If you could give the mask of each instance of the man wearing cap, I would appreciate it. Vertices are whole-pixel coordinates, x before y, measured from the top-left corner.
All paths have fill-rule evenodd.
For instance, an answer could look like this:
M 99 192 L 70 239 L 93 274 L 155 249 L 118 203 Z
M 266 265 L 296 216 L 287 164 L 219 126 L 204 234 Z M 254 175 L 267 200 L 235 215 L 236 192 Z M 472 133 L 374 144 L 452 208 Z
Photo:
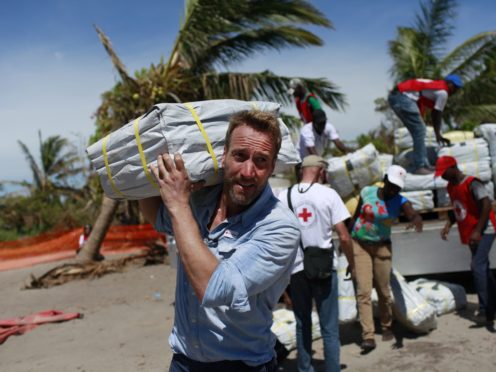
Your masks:
M 352 151 L 340 140 L 339 135 L 335 128 L 327 119 L 325 112 L 320 109 L 316 109 L 313 113 L 313 121 L 304 125 L 301 130 L 299 140 L 297 146 L 297 150 L 299 151 L 301 159 L 311 154 L 321 156 L 323 155 L 330 141 L 332 141 L 341 152 L 346 153 Z
M 340 371 L 339 351 L 340 347 L 338 309 L 338 287 L 336 270 L 337 252 L 331 238 L 333 230 L 338 234 L 340 250 L 347 256 L 349 264 L 348 272 L 354 277 L 354 265 L 351 240 L 344 221 L 351 217 L 339 195 L 332 189 L 325 186 L 327 162 L 322 158 L 316 155 L 309 155 L 304 158 L 302 164 L 302 177 L 301 182 L 279 194 L 279 199 L 293 210 L 300 223 L 301 231 L 300 246 L 293 267 L 290 282 L 290 294 L 296 321 L 297 357 L 298 371 L 314 371 L 311 364 L 312 354 L 312 298 L 316 302 L 324 348 L 326 371 Z M 316 252 L 321 256 L 320 260 L 328 263 L 327 274 L 316 278 L 312 274 L 309 262 L 311 254 Z
M 292 79 L 289 84 L 290 86 L 288 93 L 294 96 L 296 106 L 301 119 L 305 124 L 313 121 L 313 112 L 317 109 L 321 109 L 320 103 L 315 95 L 311 92 L 307 92 L 302 81 L 299 79 Z
M 450 141 L 442 136 L 441 131 L 441 125 L 442 113 L 446 105 L 449 95 L 453 94 L 459 89 L 463 87 L 461 77 L 455 74 L 447 75 L 444 80 L 416 79 L 407 80 L 400 83 L 392 90 L 388 97 L 388 101 L 391 108 L 409 131 L 413 140 L 413 151 L 415 174 L 428 174 L 432 173 L 427 158 L 427 151 L 425 145 L 425 135 L 426 131 L 423 116 L 427 108 L 431 110 L 431 118 L 437 142 L 442 145 L 449 145 Z
M 361 347 L 364 352 L 369 352 L 376 347 L 375 338 L 375 329 L 372 308 L 371 295 L 373 284 L 377 291 L 379 303 L 380 319 L 383 341 L 389 341 L 394 339 L 392 328 L 392 302 L 390 286 L 390 278 L 392 257 L 391 234 L 391 227 L 402 211 L 412 223 L 406 228 L 415 227 L 417 232 L 422 232 L 422 220 L 409 201 L 399 193 L 404 186 L 406 170 L 398 165 L 392 165 L 387 169 L 383 187 L 373 186 L 366 186 L 361 190 L 358 205 L 349 225 L 352 231 L 354 258 L 356 274 L 358 310 L 362 329 L 362 342 Z
M 486 229 L 490 220 L 496 230 L 496 219 L 493 211 L 491 198 L 481 181 L 474 177 L 465 175 L 458 169 L 456 159 L 450 156 L 442 156 L 436 161 L 435 178 L 440 176 L 448 182 L 448 192 L 453 205 L 453 212 L 449 213 L 449 218 L 441 232 L 441 239 L 446 240 L 451 227 L 456 222 L 458 226 L 461 242 L 468 245 L 472 254 L 471 268 L 479 301 L 479 309 L 475 316 L 476 322 L 486 322 L 486 326 L 493 327 L 496 307 L 496 281 L 490 269 L 489 254 L 495 238 L 495 233 L 486 233 Z

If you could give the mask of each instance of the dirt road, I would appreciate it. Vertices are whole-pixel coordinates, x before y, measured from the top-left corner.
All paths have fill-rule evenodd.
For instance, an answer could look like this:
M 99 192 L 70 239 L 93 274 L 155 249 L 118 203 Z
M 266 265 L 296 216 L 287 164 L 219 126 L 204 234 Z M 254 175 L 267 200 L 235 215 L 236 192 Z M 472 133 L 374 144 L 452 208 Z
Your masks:
M 0 272 L 0 318 L 5 319 L 50 309 L 84 313 L 84 318 L 56 324 L 42 325 L 20 336 L 13 336 L 0 346 L 0 371 L 13 372 L 35 372 L 72 371 L 84 372 L 117 371 L 123 372 L 140 371 L 167 371 L 172 354 L 166 341 L 174 320 L 173 300 L 175 284 L 175 270 L 169 266 L 163 265 L 129 269 L 125 273 L 112 274 L 96 280 L 77 281 L 49 289 L 35 290 L 19 290 L 31 272 L 40 275 L 56 265 L 52 263 L 34 267 Z M 469 308 L 459 314 L 450 314 L 440 317 L 438 329 L 425 336 L 415 336 L 396 325 L 397 341 L 383 344 L 378 336 L 378 348 L 367 355 L 359 355 L 360 329 L 358 324 L 349 325 L 341 328 L 342 340 L 341 359 L 347 371 L 468 371 L 487 372 L 496 370 L 496 335 L 483 328 L 473 328 L 473 323 L 467 319 L 469 312 L 474 310 L 476 298 L 472 293 L 469 297 Z M 322 340 L 314 341 L 316 371 L 322 370 Z M 281 371 L 296 371 L 295 362 L 296 355 L 294 350 L 280 368 Z

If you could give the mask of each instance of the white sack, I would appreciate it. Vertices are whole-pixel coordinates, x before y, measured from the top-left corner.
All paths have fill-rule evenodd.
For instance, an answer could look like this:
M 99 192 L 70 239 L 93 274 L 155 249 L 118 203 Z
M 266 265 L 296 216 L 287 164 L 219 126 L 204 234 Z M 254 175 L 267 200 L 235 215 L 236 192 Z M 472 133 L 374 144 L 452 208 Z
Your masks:
M 391 277 L 391 287 L 394 299 L 393 311 L 396 319 L 404 326 L 416 333 L 427 333 L 437 327 L 437 321 L 436 310 L 429 304 L 425 300 L 416 290 L 407 283 L 402 275 L 393 269 Z
M 346 271 L 348 266 L 348 262 L 345 255 L 341 254 L 338 258 L 337 266 L 338 288 L 338 298 L 339 318 L 339 322 L 342 324 L 348 323 L 356 321 L 358 315 L 356 297 L 353 282 L 349 277 L 346 277 Z
M 356 191 L 360 190 L 365 186 L 372 184 L 382 179 L 380 164 L 378 157 L 378 153 L 373 144 L 369 144 L 364 147 L 354 152 L 341 157 L 333 157 L 326 160 L 329 164 L 327 171 L 327 178 L 333 189 L 343 198 L 344 198 Z
M 434 208 L 433 191 L 431 190 L 422 190 L 418 191 L 406 191 L 408 192 L 401 191 L 401 195 L 402 195 L 410 201 L 414 210 L 425 210 Z
M 457 143 L 447 147 L 443 147 L 439 150 L 438 155 L 439 157 L 448 155 L 454 157 L 458 163 L 463 163 L 476 162 L 481 163 L 490 161 L 489 156 L 489 152 L 488 143 L 484 139 L 480 138 L 477 138 L 463 142 Z
M 440 177 L 434 177 L 434 173 L 426 175 L 419 175 L 407 173 L 405 180 L 405 184 L 402 193 L 403 195 L 405 191 L 428 190 L 433 190 L 441 188 L 447 188 L 447 181 L 446 181 Z
M 285 309 L 279 309 L 274 311 L 273 312 L 273 323 L 271 327 L 271 330 L 288 351 L 292 350 L 296 348 L 296 320 L 293 311 Z M 312 315 L 312 341 L 321 338 L 319 318 L 317 313 L 313 310 Z
M 413 140 L 410 133 L 406 127 L 400 127 L 394 130 L 394 141 L 396 152 L 400 152 L 406 149 L 413 148 Z M 425 142 L 426 146 L 438 147 L 433 127 L 427 125 L 426 129 Z
M 482 124 L 480 125 L 474 129 L 474 133 L 476 136 L 484 138 L 487 142 L 489 146 L 490 157 L 492 158 L 496 158 L 496 124 Z M 494 160 L 493 163 L 495 163 Z
M 467 304 L 467 300 L 465 290 L 463 286 L 451 283 L 448 283 L 420 278 L 407 284 L 411 286 L 417 290 L 420 294 L 429 304 L 435 308 L 438 316 L 460 309 L 465 308 Z
M 379 153 L 378 156 L 379 164 L 382 176 L 386 173 L 387 169 L 393 164 L 393 155 L 389 154 L 385 154 Z
M 189 175 L 193 182 L 204 180 L 208 186 L 222 181 L 221 168 L 216 174 L 214 170 L 214 157 L 209 153 L 206 140 L 199 127 L 192 113 L 185 104 L 169 103 L 155 105 L 147 114 L 125 125 L 108 136 L 106 142 L 109 169 L 106 169 L 103 152 L 105 138 L 87 148 L 87 153 L 99 178 L 106 195 L 114 199 L 139 199 L 159 195 L 158 189 L 154 185 L 153 175 L 145 173 L 143 161 L 148 165 L 155 163 L 158 155 L 166 151 L 172 154 L 177 152 L 182 155 Z M 281 105 L 270 102 L 248 102 L 236 100 L 213 100 L 190 103 L 204 128 L 220 169 L 226 133 L 230 116 L 238 111 L 257 109 L 278 114 Z M 300 161 L 299 156 L 295 149 L 286 126 L 279 119 L 283 140 L 279 154 L 275 172 L 280 172 L 288 165 L 294 165 Z M 142 157 L 138 149 L 138 141 L 135 132 L 138 125 L 139 137 L 142 148 Z M 109 179 L 109 172 L 114 184 L 114 188 Z

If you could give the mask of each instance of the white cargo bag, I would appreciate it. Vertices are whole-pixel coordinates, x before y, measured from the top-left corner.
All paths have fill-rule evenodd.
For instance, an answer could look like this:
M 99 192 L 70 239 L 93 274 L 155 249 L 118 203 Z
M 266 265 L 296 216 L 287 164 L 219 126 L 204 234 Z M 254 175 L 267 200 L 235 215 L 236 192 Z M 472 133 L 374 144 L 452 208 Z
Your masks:
M 353 282 L 349 277 L 346 277 L 346 271 L 348 266 L 348 262 L 345 255 L 343 254 L 338 256 L 337 266 L 338 288 L 338 298 L 339 318 L 339 322 L 342 324 L 348 323 L 356 321 L 358 313 L 357 312 L 357 305 L 355 292 Z
M 216 184 L 222 181 L 221 164 L 226 133 L 230 116 L 240 111 L 257 109 L 278 114 L 281 105 L 270 102 L 248 102 L 236 100 L 213 100 L 181 104 L 177 103 L 157 104 L 146 114 L 134 120 L 87 148 L 87 152 L 91 162 L 100 179 L 105 194 L 111 198 L 135 200 L 159 195 L 156 183 L 148 169 L 148 165 L 155 163 L 158 155 L 165 152 L 181 154 L 190 178 L 193 182 L 204 180 L 206 185 Z M 288 129 L 279 118 L 283 139 L 276 166 L 275 173 L 283 171 L 287 166 L 292 166 L 300 161 L 299 156 L 291 140 Z
M 490 162 L 489 154 L 489 150 L 488 143 L 484 139 L 480 138 L 476 138 L 463 142 L 457 143 L 447 147 L 443 147 L 439 150 L 438 155 L 439 157 L 444 156 L 450 156 L 455 157 L 458 163 L 468 163 L 475 162 L 479 163 Z
M 400 152 L 406 149 L 413 148 L 413 140 L 410 133 L 406 127 L 400 127 L 394 130 L 394 139 L 395 149 L 396 153 Z M 427 125 L 426 129 L 425 140 L 425 145 L 429 147 L 437 147 L 438 145 L 433 127 Z
M 415 289 L 407 283 L 402 275 L 393 269 L 390 282 L 394 300 L 393 311 L 396 319 L 403 325 L 415 333 L 427 333 L 437 327 L 437 318 L 436 311 Z
M 467 304 L 467 300 L 465 290 L 462 286 L 456 284 L 424 279 L 425 278 L 420 278 L 409 283 L 409 285 L 416 289 L 420 294 L 429 304 L 435 308 L 438 316 L 460 309 L 465 308 Z
M 328 164 L 327 173 L 328 180 L 334 190 L 344 199 L 355 191 L 359 191 L 365 186 L 370 185 L 378 181 L 382 180 L 381 166 L 378 157 L 378 153 L 373 144 L 369 144 L 364 147 L 354 152 L 341 157 L 334 157 L 327 159 Z
M 407 173 L 405 180 L 404 187 L 401 192 L 402 195 L 405 191 L 428 190 L 433 190 L 447 187 L 447 181 L 446 181 L 440 177 L 434 177 L 434 173 L 425 175 L 419 175 Z
M 272 332 L 288 351 L 290 351 L 296 348 L 296 320 L 293 311 L 285 309 L 279 309 L 274 311 L 273 312 L 273 323 L 271 327 Z M 312 315 L 312 341 L 321 338 L 320 325 L 317 313 L 313 310 Z
M 405 192 L 401 191 L 401 194 L 411 202 L 413 209 L 418 211 L 423 210 L 428 210 L 434 208 L 433 190 L 422 190 L 420 191 L 409 191 Z

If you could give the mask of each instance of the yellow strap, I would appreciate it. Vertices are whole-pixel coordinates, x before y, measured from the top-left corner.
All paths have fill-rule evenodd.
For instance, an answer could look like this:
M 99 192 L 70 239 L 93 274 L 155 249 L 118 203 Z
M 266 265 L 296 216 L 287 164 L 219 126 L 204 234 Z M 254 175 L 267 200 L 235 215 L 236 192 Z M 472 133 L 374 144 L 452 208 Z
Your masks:
M 209 153 L 213 161 L 214 171 L 217 176 L 218 172 L 218 162 L 210 141 L 206 132 L 195 110 L 191 104 L 189 103 L 185 103 L 186 108 L 190 111 L 192 115 L 195 120 L 198 127 L 205 140 L 207 147 Z
M 136 119 L 135 120 L 133 124 L 135 137 L 140 157 L 142 166 L 144 170 L 146 176 L 148 180 L 154 188 L 158 189 L 158 186 L 154 180 L 148 168 L 147 162 L 144 154 L 140 138 L 139 129 L 139 123 L 141 118 L 140 117 Z
M 114 181 L 112 176 L 111 171 L 108 160 L 108 156 L 106 148 L 106 145 L 110 135 L 108 135 L 103 139 L 102 144 L 102 152 L 104 160 L 106 170 L 109 181 L 112 188 L 115 193 L 123 198 L 126 198 L 123 194 L 117 187 Z
M 250 103 L 252 106 L 254 110 L 259 110 L 258 106 L 257 105 L 254 101 L 251 101 Z

